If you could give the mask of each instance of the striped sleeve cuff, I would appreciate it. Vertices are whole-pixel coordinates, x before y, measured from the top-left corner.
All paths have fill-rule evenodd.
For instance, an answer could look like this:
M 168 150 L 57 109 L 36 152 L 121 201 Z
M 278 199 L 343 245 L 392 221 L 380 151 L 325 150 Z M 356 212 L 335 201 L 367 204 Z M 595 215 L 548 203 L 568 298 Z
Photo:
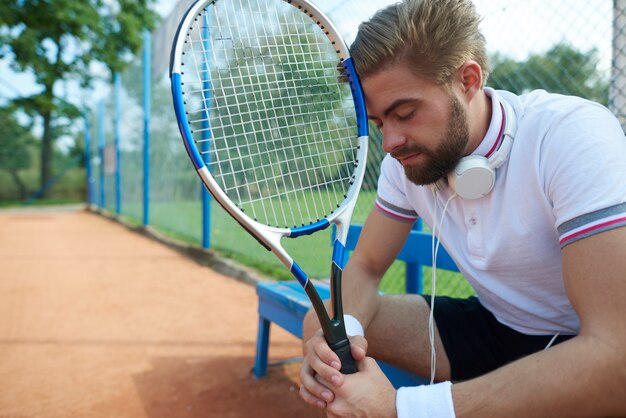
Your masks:
M 379 196 L 376 197 L 375 207 L 384 215 L 403 222 L 414 222 L 418 219 L 418 215 L 415 211 L 408 209 L 401 208 L 390 203 L 386 201 Z
M 583 238 L 602 232 L 623 226 L 626 226 L 626 203 L 622 203 L 617 205 L 585 214 L 564 223 L 558 227 L 559 239 L 561 248 Z

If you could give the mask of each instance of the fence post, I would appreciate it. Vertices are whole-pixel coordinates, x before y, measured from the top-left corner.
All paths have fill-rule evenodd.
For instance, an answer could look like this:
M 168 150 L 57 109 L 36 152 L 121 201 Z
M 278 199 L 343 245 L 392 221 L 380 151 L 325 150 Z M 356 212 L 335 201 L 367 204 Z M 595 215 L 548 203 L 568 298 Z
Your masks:
M 91 206 L 94 202 L 93 191 L 93 183 L 94 181 L 92 171 L 91 143 L 91 138 L 90 125 L 89 120 L 87 112 L 83 113 L 84 125 L 85 132 L 84 135 L 84 154 L 86 173 L 86 194 L 87 204 Z
M 609 108 L 618 118 L 623 129 L 626 130 L 626 0 L 613 0 L 613 20 L 612 61 L 611 78 L 609 96 Z
M 121 164 L 120 141 L 120 84 L 121 84 L 119 71 L 114 74 L 114 137 L 115 159 L 115 211 L 116 215 L 121 215 Z
M 149 225 L 150 221 L 149 215 L 150 177 L 150 124 L 151 102 L 151 32 L 148 30 L 144 30 L 143 37 L 143 96 L 144 116 L 143 120 L 144 124 L 143 140 L 144 144 L 143 149 L 143 226 Z
M 405 268 L 406 268 L 405 275 L 405 289 L 406 293 L 417 294 L 422 294 L 423 288 L 422 266 L 417 263 L 408 263 L 407 261 Z M 412 229 L 418 231 L 422 231 L 422 220 L 418 219 L 414 224 Z
M 99 103 L 98 110 L 98 142 L 100 165 L 100 175 L 99 182 L 100 194 L 99 205 L 101 209 L 105 208 L 106 197 L 105 192 L 105 144 L 104 121 L 104 99 L 101 99 Z

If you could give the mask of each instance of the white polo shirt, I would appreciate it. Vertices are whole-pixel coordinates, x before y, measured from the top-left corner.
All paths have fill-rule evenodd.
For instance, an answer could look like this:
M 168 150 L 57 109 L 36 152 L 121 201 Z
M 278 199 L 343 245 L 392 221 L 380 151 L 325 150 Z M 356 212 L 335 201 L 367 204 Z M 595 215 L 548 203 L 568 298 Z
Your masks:
M 520 332 L 531 335 L 576 334 L 579 330 L 579 320 L 569 301 L 564 287 L 561 260 L 561 248 L 577 240 L 610 229 L 626 225 L 626 138 L 616 118 L 603 106 L 583 99 L 537 91 L 519 96 L 486 88 L 486 92 L 492 99 L 492 119 L 486 135 L 474 154 L 487 155 L 501 139 L 502 113 L 498 100 L 506 100 L 514 109 L 518 127 L 508 159 L 497 171 L 496 183 L 490 194 L 478 200 L 453 199 L 449 204 L 441 233 L 441 241 L 463 274 L 475 289 L 482 304 L 493 313 L 500 322 Z M 430 186 L 416 186 L 408 180 L 400 163 L 387 154 L 382 163 L 376 206 L 383 213 L 401 221 L 414 221 L 419 217 L 432 227 L 435 201 Z M 438 225 L 443 206 L 453 192 L 448 188 L 437 193 Z

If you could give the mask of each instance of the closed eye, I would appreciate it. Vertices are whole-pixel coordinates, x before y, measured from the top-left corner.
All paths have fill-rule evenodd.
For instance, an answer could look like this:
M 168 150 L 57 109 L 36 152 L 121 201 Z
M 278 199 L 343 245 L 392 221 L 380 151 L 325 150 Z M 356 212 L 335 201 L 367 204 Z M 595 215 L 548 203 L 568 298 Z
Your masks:
M 416 111 L 417 110 L 413 110 L 403 115 L 399 115 L 397 116 L 400 121 L 405 121 L 409 120 L 415 115 Z

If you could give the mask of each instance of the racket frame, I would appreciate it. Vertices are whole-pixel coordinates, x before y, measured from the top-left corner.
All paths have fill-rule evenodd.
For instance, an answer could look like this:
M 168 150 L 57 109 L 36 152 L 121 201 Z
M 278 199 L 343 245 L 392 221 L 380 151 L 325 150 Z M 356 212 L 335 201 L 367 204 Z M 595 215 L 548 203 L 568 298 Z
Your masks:
M 341 277 L 345 261 L 345 247 L 351 219 L 364 176 L 367 158 L 368 140 L 368 122 L 364 99 L 358 77 L 347 46 L 332 23 L 316 6 L 305 0 L 282 0 L 306 14 L 321 28 L 335 48 L 338 58 L 342 62 L 347 80 L 350 85 L 355 106 L 357 125 L 357 149 L 352 183 L 349 188 L 345 198 L 338 208 L 325 218 L 312 224 L 294 228 L 279 228 L 262 224 L 244 214 L 227 196 L 210 173 L 194 141 L 185 109 L 181 85 L 182 59 L 181 53 L 186 36 L 181 36 L 181 32 L 192 25 L 204 8 L 224 0 L 204 0 L 192 4 L 186 13 L 177 30 L 170 58 L 170 73 L 173 101 L 179 129 L 186 149 L 193 165 L 204 184 L 215 200 L 252 236 L 268 250 L 272 252 L 293 275 L 305 290 L 319 318 L 325 337 L 332 349 L 349 347 L 344 325 L 341 292 Z M 281 245 L 282 238 L 293 238 L 314 233 L 327 228 L 331 225 L 336 225 L 336 230 L 330 275 L 332 318 L 329 314 L 313 285 L 306 274 Z

